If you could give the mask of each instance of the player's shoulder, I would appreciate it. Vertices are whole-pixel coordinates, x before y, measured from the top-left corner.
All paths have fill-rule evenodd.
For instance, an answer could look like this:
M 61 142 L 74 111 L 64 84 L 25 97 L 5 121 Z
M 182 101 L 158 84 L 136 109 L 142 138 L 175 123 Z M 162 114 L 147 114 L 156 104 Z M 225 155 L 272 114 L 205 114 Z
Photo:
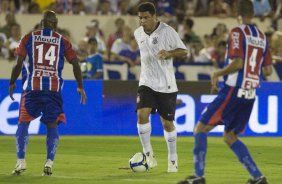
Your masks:
M 176 32 L 174 28 L 167 24 L 163 22 L 160 22 L 159 29 L 158 28 L 159 32 L 164 32 L 169 33 L 167 35 L 175 34 Z
M 142 26 L 139 26 L 136 30 L 135 28 L 134 35 L 135 37 L 142 34 L 143 31 L 144 33 L 144 30 Z
M 239 33 L 243 32 L 244 26 L 245 25 L 239 25 L 241 26 L 236 26 L 231 29 L 230 31 L 231 33 L 234 32 L 241 32 Z

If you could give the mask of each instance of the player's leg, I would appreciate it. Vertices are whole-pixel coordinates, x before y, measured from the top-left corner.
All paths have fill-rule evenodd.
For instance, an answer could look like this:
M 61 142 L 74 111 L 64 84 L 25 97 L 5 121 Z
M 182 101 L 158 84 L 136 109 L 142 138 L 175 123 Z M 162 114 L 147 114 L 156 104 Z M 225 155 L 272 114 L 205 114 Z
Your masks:
M 63 112 L 63 103 L 61 93 L 51 92 L 45 92 L 41 95 L 44 100 L 44 107 L 45 107 L 42 112 L 42 115 L 41 120 L 46 126 L 47 131 L 46 142 L 47 156 L 46 161 L 44 166 L 43 175 L 47 175 L 47 176 L 52 174 L 52 169 L 54 160 L 59 142 L 58 124 L 61 122 L 65 122 L 65 116 Z
M 138 120 L 137 126 L 138 132 L 140 139 L 142 145 L 143 151 L 147 156 L 149 156 L 153 154 L 153 150 L 151 144 L 150 138 L 151 134 L 151 122 L 149 121 L 149 117 L 152 109 L 150 108 L 143 108 L 137 110 Z
M 211 125 L 206 125 L 201 122 L 198 122 L 194 130 L 194 147 L 193 151 L 194 159 L 194 172 L 195 176 L 202 177 L 204 176 L 205 162 L 207 150 L 207 134 L 215 127 Z
M 164 128 L 164 136 L 167 144 L 168 152 L 168 172 L 178 172 L 178 164 L 177 147 L 177 132 L 175 127 L 173 123 L 173 121 L 167 120 L 162 117 L 161 116 L 161 121 Z
M 204 124 L 203 122 L 199 121 L 195 127 L 194 130 L 194 147 L 193 151 L 194 165 L 194 174 L 190 176 L 189 176 L 182 181 L 178 182 L 178 184 L 204 184 L 206 183 L 204 175 L 205 165 L 206 156 L 207 150 L 207 134 L 216 126 L 212 125 Z
M 213 129 L 216 126 L 222 122 L 222 115 L 224 114 L 223 110 L 229 108 L 228 105 L 233 94 L 233 89 L 227 86 L 225 86 L 219 93 L 215 100 L 206 107 L 203 112 L 197 124 L 194 129 L 194 147 L 193 151 L 194 165 L 194 175 L 188 177 L 184 180 L 179 182 L 179 184 L 184 184 L 188 183 L 193 184 L 205 184 L 204 172 L 205 170 L 205 164 L 207 149 L 207 133 Z
M 168 172 L 178 172 L 178 168 L 177 145 L 177 132 L 173 122 L 174 120 L 175 113 L 176 107 L 176 102 L 177 94 L 176 92 L 174 93 L 156 93 L 157 99 L 157 109 L 159 114 L 160 114 L 162 125 L 164 129 L 164 137 L 166 141 L 168 150 Z
M 138 132 L 144 153 L 147 157 L 149 167 L 152 168 L 157 166 L 157 164 L 152 147 L 150 139 L 152 130 L 151 127 L 151 123 L 149 119 L 150 115 L 151 112 L 155 105 L 154 91 L 148 87 L 144 86 L 140 86 L 138 87 L 137 100 L 137 116 L 138 120 L 137 125 Z
M 28 130 L 30 122 L 31 121 L 39 116 L 40 116 L 40 107 L 38 107 L 37 100 L 34 96 L 32 92 L 24 92 L 22 95 L 20 105 L 19 117 L 19 121 L 16 133 L 16 143 L 17 157 L 18 159 L 15 167 L 13 171 L 12 172 L 13 175 L 18 175 L 25 170 L 26 170 L 26 160 L 25 162 L 26 147 L 28 143 Z
M 43 175 L 51 175 L 52 173 L 52 169 L 55 156 L 59 141 L 58 127 L 58 123 L 56 122 L 52 123 L 46 123 L 47 131 L 46 141 L 47 155 L 46 161 L 44 167 Z
M 18 159 L 15 168 L 12 172 L 12 174 L 17 175 L 18 175 L 25 170 L 26 170 L 26 162 L 25 160 L 26 146 L 28 142 L 28 131 L 29 123 L 31 122 L 21 122 L 23 123 L 19 123 L 18 126 L 16 133 L 16 143 L 17 157 Z
M 240 162 L 242 163 L 253 178 L 254 180 L 258 180 L 262 179 L 262 174 L 258 168 L 256 164 L 252 158 L 248 150 L 248 149 L 244 143 L 238 139 L 237 135 L 232 131 L 225 131 L 224 134 L 224 140 L 225 142 L 231 149 L 235 154 Z

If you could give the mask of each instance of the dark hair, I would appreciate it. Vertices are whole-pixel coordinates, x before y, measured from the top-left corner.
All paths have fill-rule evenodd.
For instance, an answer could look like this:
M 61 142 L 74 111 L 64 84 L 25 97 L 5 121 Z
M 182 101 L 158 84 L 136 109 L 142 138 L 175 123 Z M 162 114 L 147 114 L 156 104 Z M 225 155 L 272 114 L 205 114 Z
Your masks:
M 192 19 L 188 18 L 187 18 L 185 22 L 187 26 L 191 29 L 193 28 L 194 22 Z
M 240 0 L 238 4 L 237 11 L 238 9 L 238 15 L 241 15 L 242 17 L 246 17 L 250 18 L 253 17 L 254 13 L 254 9 L 253 4 L 250 0 Z
M 152 15 L 155 15 L 156 13 L 156 9 L 154 4 L 149 2 L 143 2 L 145 3 L 141 3 L 138 7 L 138 12 L 148 12 Z
M 98 43 L 96 38 L 94 37 L 92 37 L 88 39 L 88 44 L 96 44 L 97 46 L 97 42 Z

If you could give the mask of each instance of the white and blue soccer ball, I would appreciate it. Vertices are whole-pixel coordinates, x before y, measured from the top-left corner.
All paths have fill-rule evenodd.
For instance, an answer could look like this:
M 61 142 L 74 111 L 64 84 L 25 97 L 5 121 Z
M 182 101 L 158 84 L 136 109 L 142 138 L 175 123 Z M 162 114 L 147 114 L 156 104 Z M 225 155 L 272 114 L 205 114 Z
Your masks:
M 144 153 L 140 152 L 139 152 L 135 154 L 130 158 L 129 163 L 129 167 L 133 170 L 131 171 L 138 172 L 144 172 L 148 170 L 149 168 L 146 158 L 146 155 Z

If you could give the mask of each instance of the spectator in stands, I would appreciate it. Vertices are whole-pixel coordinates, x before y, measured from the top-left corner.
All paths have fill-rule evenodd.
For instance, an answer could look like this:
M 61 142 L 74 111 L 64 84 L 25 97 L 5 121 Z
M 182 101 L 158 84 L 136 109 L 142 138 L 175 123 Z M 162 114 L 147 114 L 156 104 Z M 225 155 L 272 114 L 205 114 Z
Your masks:
M 193 16 L 194 16 L 196 5 L 197 1 L 195 0 L 186 0 L 185 7 L 186 11 L 184 12 L 186 12 L 186 16 L 190 17 Z
M 278 19 L 281 17 L 282 13 L 282 0 L 272 0 L 271 3 L 270 2 L 273 12 L 274 12 L 272 18 L 272 26 L 276 31 L 278 28 Z
M 84 80 L 85 79 L 103 79 L 103 61 L 102 56 L 98 53 L 97 52 L 97 40 L 94 38 L 90 38 L 88 41 L 88 52 L 89 56 L 85 59 L 85 61 L 81 63 L 81 68 Z
M 84 6 L 85 4 L 85 9 L 88 14 L 95 14 L 97 12 L 97 8 L 98 6 L 99 0 L 83 0 Z
M 208 11 L 209 7 L 208 4 L 209 0 L 197 0 L 197 2 L 194 13 L 194 16 L 206 16 L 208 15 Z
M 80 40 L 77 45 L 77 48 L 75 49 L 76 51 L 76 53 L 80 61 L 84 60 L 87 56 L 88 55 L 87 51 L 88 47 L 88 43 L 84 40 Z
M 158 15 L 163 16 L 168 16 L 175 15 L 174 6 L 174 1 L 172 0 L 159 0 L 157 1 L 156 2 L 156 7 L 158 10 Z
M 189 50 L 191 51 L 187 53 L 189 54 L 187 58 L 188 60 L 188 62 L 202 63 L 206 63 L 210 62 L 210 58 L 209 54 L 207 54 L 204 48 L 204 46 L 202 42 L 200 41 L 202 40 L 199 40 L 195 41 L 193 43 L 189 44 Z
M 210 16 L 214 16 L 223 18 L 228 17 L 231 15 L 231 10 L 229 6 L 229 4 L 228 4 L 222 0 L 214 0 L 209 3 L 209 8 L 208 15 Z
M 35 2 L 31 2 L 29 5 L 28 9 L 28 13 L 31 14 L 40 14 L 41 12 L 39 4 L 38 4 Z
M 138 45 L 136 41 L 132 35 L 132 38 L 129 43 L 129 47 L 124 49 L 120 51 L 119 56 L 124 57 L 125 60 L 129 60 L 126 62 L 128 63 L 130 68 L 129 67 L 129 72 L 135 75 L 136 80 L 139 80 L 140 76 L 141 69 L 140 64 L 141 64 L 140 55 L 140 51 L 138 47 Z
M 115 21 L 115 26 L 116 28 L 115 32 L 111 33 L 110 34 L 108 38 L 107 45 L 108 49 L 111 50 L 112 45 L 115 40 L 122 37 L 122 30 L 125 24 L 125 23 L 124 19 L 120 18 L 117 18 Z
M 117 8 L 118 8 L 117 11 L 117 13 L 115 14 L 120 15 L 128 15 L 129 8 L 130 2 L 130 0 L 119 0 Z
M 76 15 L 85 15 L 86 13 L 86 11 L 84 3 L 83 4 L 82 0 L 74 0 L 72 4 L 72 13 Z
M 0 3 L 0 13 L 6 14 L 12 12 L 14 13 L 16 10 L 15 6 L 15 2 L 10 0 L 1 0 Z
M 5 44 L 6 40 L 6 39 L 5 35 L 0 33 L 0 58 L 7 59 L 5 60 L 9 59 L 10 53 L 9 54 L 9 49 L 7 48 Z
M 8 39 L 11 35 L 11 27 L 15 22 L 16 24 L 16 21 L 14 13 L 7 13 L 5 17 L 6 24 L 2 27 L 0 28 L 0 32 L 4 33 Z
M 98 44 L 97 51 L 98 52 L 102 54 L 104 55 L 102 56 L 106 58 L 108 57 L 107 55 L 107 51 L 105 43 L 103 39 L 100 35 L 99 32 L 98 21 L 94 20 L 93 19 L 87 27 L 87 31 L 85 41 L 89 42 L 88 41 L 88 39 L 91 38 L 96 38 Z
M 213 29 L 213 31 L 211 35 L 213 39 L 214 45 L 218 45 L 219 43 L 219 42 L 223 41 L 227 41 L 228 37 L 228 30 L 226 25 L 222 23 L 218 23 Z
M 215 48 L 214 52 L 211 58 L 211 60 L 215 67 L 218 67 L 223 66 L 225 59 L 226 48 L 227 42 L 225 41 L 220 41 Z
M 277 62 L 282 62 L 282 32 L 280 31 L 276 31 L 272 34 L 271 43 L 271 52 L 273 56 L 274 61 Z
M 22 0 L 20 4 L 19 10 L 18 13 L 23 14 L 27 14 L 28 12 L 28 8 L 31 2 L 31 0 Z
M 122 38 L 117 39 L 113 44 L 111 50 L 111 55 L 110 57 L 112 61 L 123 61 L 127 63 L 131 66 L 134 66 L 134 62 L 130 59 L 122 56 L 120 54 L 122 50 L 129 50 L 130 48 L 130 42 L 133 38 L 132 39 L 133 35 L 131 28 L 127 26 L 125 26 L 124 25 L 123 30 Z
M 184 29 L 184 38 L 183 40 L 186 45 L 189 43 L 196 41 L 197 41 L 199 40 L 199 36 L 193 31 L 194 21 L 190 18 L 189 18 L 185 20 Z
M 227 2 L 231 10 L 231 16 L 236 18 L 238 14 L 237 13 L 237 9 L 239 1 L 240 0 L 225 0 L 226 4 Z
M 98 8 L 97 15 L 113 15 L 113 11 L 111 9 L 111 2 L 108 0 L 101 0 L 99 3 Z
M 261 20 L 263 21 L 265 18 L 266 17 L 270 15 L 271 11 L 271 7 L 269 1 L 270 0 L 251 0 L 253 1 L 254 9 L 255 16 L 260 17 Z
M 15 54 L 14 56 L 15 51 L 19 44 L 21 39 L 21 26 L 17 23 L 13 23 L 11 26 L 11 35 L 9 39 L 8 37 L 7 46 L 8 50 L 9 48 L 10 54 L 10 58 L 8 59 L 15 59 Z

